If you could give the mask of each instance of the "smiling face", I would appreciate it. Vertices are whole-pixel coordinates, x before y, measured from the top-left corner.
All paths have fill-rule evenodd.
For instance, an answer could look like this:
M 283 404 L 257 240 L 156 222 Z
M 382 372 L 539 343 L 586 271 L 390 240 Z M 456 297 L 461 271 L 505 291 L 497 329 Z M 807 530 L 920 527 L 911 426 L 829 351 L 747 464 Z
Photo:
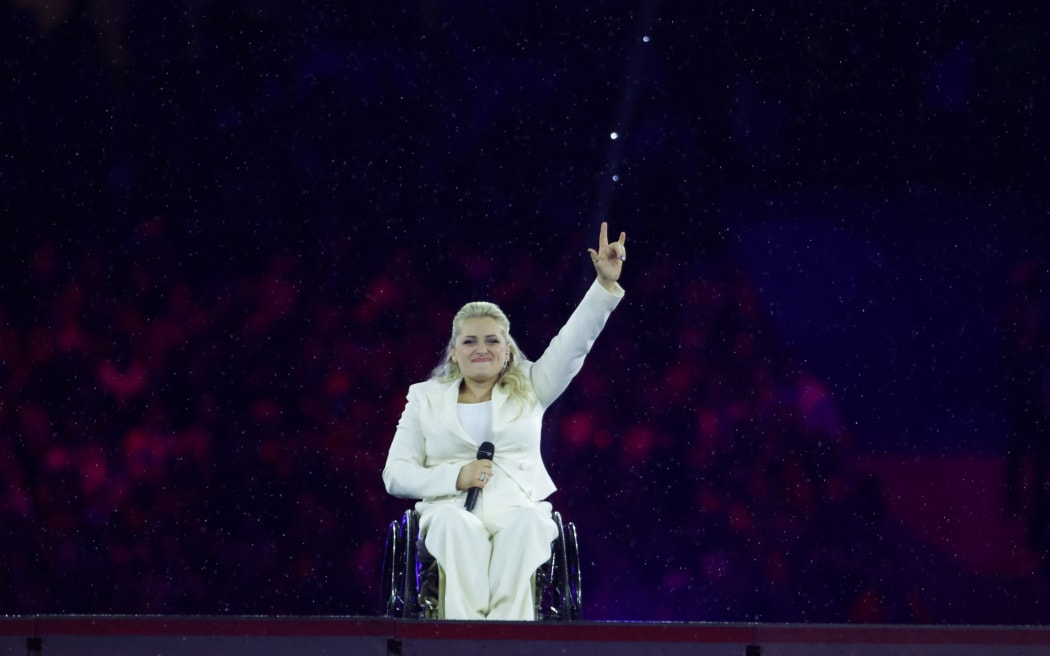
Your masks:
M 456 337 L 450 355 L 451 361 L 458 365 L 464 377 L 480 382 L 494 380 L 499 376 L 507 362 L 509 354 L 507 339 L 496 320 L 490 317 L 478 317 L 463 320 L 460 331 Z

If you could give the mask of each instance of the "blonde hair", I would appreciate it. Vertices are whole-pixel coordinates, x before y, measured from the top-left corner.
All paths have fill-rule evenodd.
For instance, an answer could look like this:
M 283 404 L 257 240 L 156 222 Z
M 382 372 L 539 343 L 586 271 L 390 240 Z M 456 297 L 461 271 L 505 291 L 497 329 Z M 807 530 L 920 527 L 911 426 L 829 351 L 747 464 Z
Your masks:
M 463 376 L 458 364 L 452 361 L 451 354 L 462 331 L 464 321 L 468 319 L 483 318 L 490 318 L 496 321 L 504 338 L 508 345 L 508 361 L 496 383 L 506 390 L 510 398 L 527 405 L 535 400 L 535 395 L 530 381 L 525 373 L 523 365 L 528 361 L 517 345 L 510 333 L 510 322 L 504 312 L 494 303 L 482 301 L 474 301 L 463 305 L 453 318 L 451 336 L 445 351 L 444 359 L 432 372 L 431 377 L 447 383 Z

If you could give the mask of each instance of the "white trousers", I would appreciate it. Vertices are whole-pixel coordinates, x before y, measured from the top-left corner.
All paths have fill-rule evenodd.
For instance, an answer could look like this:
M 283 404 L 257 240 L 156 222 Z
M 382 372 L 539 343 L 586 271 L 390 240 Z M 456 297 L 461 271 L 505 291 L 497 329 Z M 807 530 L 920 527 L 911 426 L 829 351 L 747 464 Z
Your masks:
M 532 502 L 508 477 L 497 475 L 481 494 L 473 513 L 465 510 L 462 497 L 440 502 L 422 502 L 416 506 L 420 514 L 420 531 L 427 549 L 443 570 L 442 618 L 449 619 L 535 620 L 533 579 L 536 569 L 550 558 L 552 541 L 557 537 L 557 528 L 551 517 L 551 505 L 546 502 Z

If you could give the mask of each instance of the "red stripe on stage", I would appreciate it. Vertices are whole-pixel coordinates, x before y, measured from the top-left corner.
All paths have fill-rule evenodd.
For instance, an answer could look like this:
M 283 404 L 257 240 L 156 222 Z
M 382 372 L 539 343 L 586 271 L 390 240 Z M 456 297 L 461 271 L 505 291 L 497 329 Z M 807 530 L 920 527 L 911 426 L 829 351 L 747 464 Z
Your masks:
M 1000 644 L 1005 645 L 1050 645 L 1050 628 L 1019 626 L 958 626 L 850 625 L 755 625 L 755 643 L 866 644 L 955 644 L 978 645 Z
M 356 617 L 190 616 L 160 616 L 40 615 L 0 617 L 0 636 L 125 636 L 370 637 L 403 640 L 535 641 L 586 642 L 738 644 L 996 645 L 1050 645 L 1050 627 L 1016 626 L 801 625 L 742 624 L 594 622 L 562 623 L 419 621 Z
M 28 637 L 34 635 L 35 617 L 15 617 L 0 617 L 0 636 L 15 636 Z
M 344 617 L 204 616 L 75 616 L 40 616 L 35 619 L 38 635 L 128 635 L 235 636 L 389 636 L 394 632 L 397 620 L 381 618 Z
M 652 642 L 727 643 L 750 642 L 755 632 L 749 625 L 688 623 L 674 624 L 646 623 L 585 623 L 439 622 L 405 622 L 398 627 L 395 637 L 405 639 L 500 640 L 529 640 L 604 642 Z
M 456 621 L 435 622 L 353 617 L 290 617 L 84 616 L 40 616 L 34 619 L 36 635 L 169 635 L 202 636 L 207 635 L 236 636 L 383 636 L 400 639 L 477 640 L 542 640 L 606 642 L 610 641 L 701 642 L 748 642 L 755 633 L 750 625 L 705 624 L 607 623 L 462 622 Z M 25 621 L 7 635 L 22 634 Z

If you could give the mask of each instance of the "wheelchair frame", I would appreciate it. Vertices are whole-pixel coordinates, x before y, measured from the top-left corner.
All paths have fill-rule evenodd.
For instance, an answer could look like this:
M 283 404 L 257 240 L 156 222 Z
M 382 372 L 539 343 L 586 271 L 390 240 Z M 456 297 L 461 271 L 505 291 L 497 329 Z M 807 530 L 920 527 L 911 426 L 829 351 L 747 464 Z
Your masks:
M 426 551 L 419 537 L 419 514 L 413 509 L 408 509 L 401 519 L 391 522 L 387 532 L 381 588 L 381 612 L 388 617 L 420 619 L 438 619 L 439 574 L 437 562 Z M 560 514 L 556 511 L 551 514 L 558 531 L 557 538 L 553 541 L 551 558 L 536 570 L 534 596 L 537 621 L 571 621 L 581 619 L 582 581 L 576 528 L 573 523 L 564 523 Z

